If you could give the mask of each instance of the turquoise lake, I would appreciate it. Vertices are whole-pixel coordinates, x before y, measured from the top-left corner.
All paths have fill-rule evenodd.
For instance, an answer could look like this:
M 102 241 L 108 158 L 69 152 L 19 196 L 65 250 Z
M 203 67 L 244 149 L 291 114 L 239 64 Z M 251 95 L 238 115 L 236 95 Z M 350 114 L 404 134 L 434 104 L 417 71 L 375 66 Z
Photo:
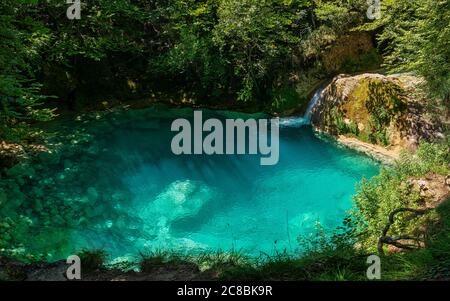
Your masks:
M 83 211 L 74 218 L 82 220 L 75 226 L 65 229 L 59 252 L 66 254 L 85 248 L 102 248 L 114 257 L 136 254 L 141 251 L 174 250 L 181 252 L 227 251 L 236 250 L 251 255 L 286 251 L 292 253 L 299 251 L 298 237 L 314 233 L 318 223 L 329 231 L 341 225 L 347 210 L 351 209 L 357 183 L 364 177 L 369 178 L 379 173 L 379 165 L 371 159 L 348 149 L 338 147 L 335 143 L 317 138 L 310 126 L 289 125 L 291 120 L 284 120 L 280 129 L 280 162 L 273 166 L 260 166 L 260 155 L 217 155 L 177 156 L 172 154 L 170 144 L 175 133 L 170 131 L 171 122 L 177 118 L 191 118 L 194 112 L 190 109 L 170 110 L 145 109 L 104 115 L 100 118 L 76 122 L 68 126 L 72 131 L 76 130 L 90 139 L 88 143 L 79 146 L 69 154 L 62 153 L 61 163 L 52 169 L 44 170 L 42 175 L 57 187 L 57 194 L 67 204 L 72 203 Z M 205 118 L 227 118 L 252 117 L 235 113 L 203 111 Z M 46 230 L 46 237 L 56 236 L 49 226 Z

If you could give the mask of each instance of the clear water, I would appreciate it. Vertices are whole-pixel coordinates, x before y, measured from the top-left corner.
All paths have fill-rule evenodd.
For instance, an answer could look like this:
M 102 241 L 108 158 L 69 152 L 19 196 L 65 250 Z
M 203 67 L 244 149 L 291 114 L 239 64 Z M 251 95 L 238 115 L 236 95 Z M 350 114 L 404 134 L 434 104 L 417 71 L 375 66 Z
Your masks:
M 260 166 L 259 156 L 176 156 L 171 153 L 170 142 L 174 134 L 170 130 L 171 123 L 175 118 L 192 116 L 192 111 L 187 109 L 166 111 L 147 109 L 108 116 L 79 126 L 92 137 L 95 145 L 87 146 L 71 159 L 74 166 L 88 166 L 78 171 L 77 178 L 64 187 L 68 202 L 73 199 L 93 195 L 96 200 L 87 205 L 90 210 L 102 209 L 100 214 L 93 214 L 82 228 L 73 228 L 68 231 L 70 238 L 65 240 L 65 254 L 81 248 L 103 248 L 113 256 L 122 256 L 148 250 L 176 250 L 184 252 L 224 250 L 238 250 L 253 255 L 278 251 L 296 252 L 299 247 L 296 237 L 314 232 L 317 222 L 327 229 L 333 229 L 341 224 L 347 210 L 351 208 L 356 184 L 364 177 L 371 177 L 378 172 L 379 166 L 369 158 L 316 137 L 310 127 L 284 127 L 280 129 L 280 162 L 274 166 Z M 204 111 L 204 118 L 243 117 L 235 113 Z

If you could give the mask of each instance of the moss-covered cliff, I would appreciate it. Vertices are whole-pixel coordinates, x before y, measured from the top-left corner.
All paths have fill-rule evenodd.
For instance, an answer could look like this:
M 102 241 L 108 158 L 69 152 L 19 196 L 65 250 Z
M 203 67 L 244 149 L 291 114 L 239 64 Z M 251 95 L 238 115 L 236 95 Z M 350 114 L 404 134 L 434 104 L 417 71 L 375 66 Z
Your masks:
M 313 110 L 312 115 L 312 124 L 318 130 L 336 136 L 352 137 L 369 144 L 381 146 L 394 152 L 404 149 L 414 150 L 421 140 L 433 141 L 443 138 L 445 135 L 447 120 L 445 108 L 427 101 L 426 96 L 417 88 L 422 84 L 420 79 L 410 75 L 399 75 L 387 76 L 369 73 L 353 76 L 339 75 L 323 90 L 321 99 Z

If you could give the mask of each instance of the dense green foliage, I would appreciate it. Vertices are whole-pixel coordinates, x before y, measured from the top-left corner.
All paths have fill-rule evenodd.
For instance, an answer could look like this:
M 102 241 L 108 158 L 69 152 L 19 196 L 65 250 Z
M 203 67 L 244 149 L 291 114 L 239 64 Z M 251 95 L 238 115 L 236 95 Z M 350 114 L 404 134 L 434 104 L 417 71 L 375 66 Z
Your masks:
M 82 268 L 84 272 L 94 272 L 102 268 L 104 265 L 107 259 L 107 254 L 105 251 L 101 250 L 82 250 L 78 255 L 82 264 Z
M 380 51 L 384 54 L 386 67 L 417 72 L 426 78 L 430 92 L 438 97 L 449 98 L 449 33 L 448 0 L 415 1 L 383 1 L 382 19 L 369 21 L 366 16 L 368 5 L 364 0 L 341 1 L 333 0 L 273 0 L 255 1 L 195 0 L 119 1 L 98 0 L 82 2 L 81 20 L 69 20 L 66 16 L 67 4 L 58 0 L 23 1 L 5 0 L 0 5 L 0 36 L 2 47 L 0 54 L 0 91 L 2 102 L 1 124 L 3 138 L 21 138 L 20 134 L 5 129 L 37 120 L 47 120 L 52 117 L 51 106 L 41 107 L 46 95 L 56 95 L 60 100 L 58 106 L 78 110 L 111 100 L 146 97 L 161 89 L 168 91 L 182 90 L 182 94 L 172 98 L 186 98 L 202 103 L 231 105 L 235 101 L 241 101 L 242 105 L 278 112 L 304 107 L 309 94 L 320 81 L 339 72 L 353 72 L 375 67 L 379 62 L 378 55 L 371 45 L 355 49 L 364 39 L 354 32 L 367 30 L 378 37 Z
M 383 229 L 386 226 L 389 214 L 397 209 L 404 208 L 413 208 L 415 209 L 423 207 L 423 197 L 408 183 L 408 179 L 420 177 L 433 173 L 437 174 L 446 175 L 450 172 L 449 166 L 450 156 L 447 145 L 436 145 L 427 143 L 423 143 L 420 147 L 415 155 L 405 153 L 394 168 L 387 168 L 382 170 L 380 174 L 369 181 L 364 179 L 360 186 L 358 193 L 354 198 L 356 209 L 354 213 L 358 220 L 358 224 L 356 228 L 360 231 L 360 241 L 369 250 L 375 251 Z M 418 217 L 412 223 L 410 214 L 405 213 L 397 217 L 395 224 L 391 227 L 391 232 L 397 235 L 401 235 L 407 233 L 411 233 L 419 225 L 423 225 L 426 219 L 430 218 L 430 215 Z
M 384 48 L 386 66 L 390 68 L 395 72 L 402 71 L 416 71 L 426 79 L 428 89 L 431 94 L 448 100 L 450 99 L 450 18 L 449 14 L 450 8 L 450 0 L 416 0 L 408 1 L 388 0 L 382 2 L 383 15 L 381 19 L 363 26 L 359 29 L 376 30 L 382 30 L 378 37 L 380 47 Z
M 34 29 L 39 25 L 30 19 L 21 20 L 18 16 L 18 12 L 14 7 L 14 1 L 3 1 L 0 7 L 0 98 L 1 105 L 0 110 L 0 137 L 10 140 L 19 140 L 31 138 L 35 133 L 28 128 L 28 123 L 34 121 L 45 121 L 50 119 L 53 115 L 53 110 L 40 107 L 46 96 L 41 95 L 40 84 L 34 81 L 34 75 L 32 61 L 38 59 L 38 49 L 40 41 L 34 34 Z

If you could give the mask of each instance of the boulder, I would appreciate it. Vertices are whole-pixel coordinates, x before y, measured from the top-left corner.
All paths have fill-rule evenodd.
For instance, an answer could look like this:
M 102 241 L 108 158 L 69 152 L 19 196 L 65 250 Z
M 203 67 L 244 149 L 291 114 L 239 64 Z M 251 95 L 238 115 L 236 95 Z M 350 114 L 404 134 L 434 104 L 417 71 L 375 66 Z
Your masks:
M 426 95 L 417 88 L 421 82 L 420 78 L 405 74 L 385 76 L 380 74 L 367 73 L 354 76 L 342 75 L 337 76 L 322 90 L 320 98 L 311 111 L 311 123 L 316 130 L 335 136 L 343 135 L 356 138 L 361 141 L 386 147 L 390 150 L 398 152 L 403 149 L 415 149 L 420 140 L 437 140 L 441 136 L 442 121 L 429 118 L 429 108 L 424 105 Z
M 91 155 L 97 155 L 100 151 L 100 149 L 98 145 L 94 145 L 90 146 L 87 150 L 87 153 Z
M 44 152 L 41 152 L 38 156 L 39 160 L 42 161 L 43 164 L 48 165 L 55 165 L 59 164 L 61 158 L 59 152 L 55 151 L 48 151 Z
M 95 217 L 96 216 L 97 216 L 95 209 L 93 206 L 90 206 L 85 209 L 85 213 L 86 217 L 91 218 Z
M 9 201 L 7 202 L 8 207 L 13 208 L 18 208 L 24 201 L 26 196 L 25 195 L 20 189 L 20 187 L 14 182 L 10 182 L 8 186 L 7 192 L 8 196 L 7 196 Z
M 31 178 L 35 176 L 35 171 L 33 167 L 32 167 L 27 163 L 19 163 L 12 167 L 13 168 L 8 169 L 6 173 L 8 177 L 15 178 L 19 178 L 26 177 Z
M 89 187 L 87 190 L 87 198 L 88 198 L 90 202 L 94 203 L 98 200 L 99 196 L 99 195 L 95 187 Z
M 95 216 L 99 216 L 103 214 L 105 212 L 106 208 L 104 204 L 97 204 L 94 209 L 94 214 Z
M 116 191 L 111 196 L 112 201 L 115 203 L 121 203 L 127 199 L 127 195 L 124 192 Z
M 2 207 L 6 206 L 7 202 L 7 195 L 4 189 L 0 188 L 0 208 L 4 208 Z
M 66 159 L 63 161 L 64 169 L 68 169 L 72 168 L 73 164 L 74 163 L 70 160 Z

